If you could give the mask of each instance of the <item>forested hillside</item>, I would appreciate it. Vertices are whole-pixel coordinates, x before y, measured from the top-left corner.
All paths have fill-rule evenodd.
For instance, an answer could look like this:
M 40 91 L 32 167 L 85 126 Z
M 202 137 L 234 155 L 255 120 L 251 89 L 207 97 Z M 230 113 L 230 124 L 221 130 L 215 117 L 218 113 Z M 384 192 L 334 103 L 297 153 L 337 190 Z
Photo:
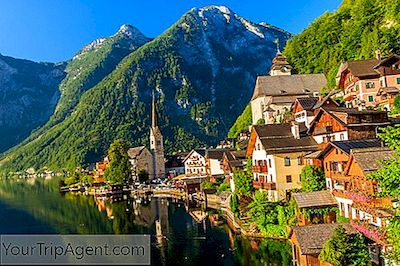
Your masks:
M 158 99 L 159 122 L 163 133 L 167 152 L 179 151 L 207 145 L 214 145 L 226 136 L 228 130 L 247 103 L 251 96 L 256 75 L 266 73 L 276 52 L 276 40 L 283 47 L 290 35 L 284 31 L 264 23 L 260 24 L 253 23 L 237 15 L 225 7 L 212 6 L 203 8 L 195 8 L 186 13 L 182 18 L 161 35 L 132 52 L 121 61 L 112 72 L 93 87 L 85 90 L 78 89 L 76 97 L 72 95 L 66 103 L 73 103 L 66 109 L 65 118 L 60 115 L 60 121 L 32 136 L 26 142 L 7 153 L 0 161 L 0 167 L 6 171 L 21 170 L 31 167 L 38 169 L 46 166 L 52 169 L 71 168 L 80 165 L 86 165 L 101 159 L 112 141 L 118 138 L 124 139 L 130 146 L 148 143 L 150 119 L 150 102 L 152 91 L 155 91 Z M 60 101 L 56 116 L 60 108 L 67 106 Z
M 375 56 L 375 51 L 380 49 L 383 55 L 388 55 L 392 53 L 400 53 L 400 1 L 396 0 L 344 0 L 338 10 L 332 13 L 325 13 L 300 34 L 295 36 L 290 40 L 285 48 L 284 53 L 290 62 L 298 73 L 322 73 L 326 74 L 331 88 L 335 86 L 335 76 L 341 61 L 359 59 L 367 59 Z

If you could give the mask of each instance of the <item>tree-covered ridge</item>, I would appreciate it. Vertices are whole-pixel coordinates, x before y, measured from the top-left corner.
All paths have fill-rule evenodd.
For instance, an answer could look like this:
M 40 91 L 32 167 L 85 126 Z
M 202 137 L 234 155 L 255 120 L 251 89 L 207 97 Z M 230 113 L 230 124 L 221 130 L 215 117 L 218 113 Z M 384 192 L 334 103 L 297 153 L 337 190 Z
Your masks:
M 0 153 L 25 139 L 32 131 L 46 122 L 52 114 L 60 96 L 58 85 L 65 76 L 65 63 L 56 64 L 50 63 L 39 63 L 27 60 L 13 58 L 8 56 L 4 56 L 0 54 L 0 140 Z
M 55 111 L 49 122 L 48 127 L 62 120 L 72 111 L 79 101 L 81 95 L 86 91 L 94 86 L 114 70 L 123 58 L 150 40 L 135 28 L 124 24 L 119 31 L 111 37 L 98 39 L 92 42 L 79 51 L 68 63 L 66 69 L 67 75 L 60 85 L 61 97 L 58 103 Z
M 114 71 L 95 86 L 83 93 L 74 111 L 61 122 L 35 136 L 29 141 L 7 154 L 0 162 L 0 167 L 6 171 L 13 169 L 21 170 L 32 166 L 38 169 L 45 166 L 55 169 L 70 168 L 98 160 L 104 155 L 112 141 L 118 138 L 123 139 L 130 146 L 148 143 L 151 92 L 155 89 L 158 99 L 159 122 L 163 133 L 167 152 L 183 150 L 215 143 L 224 137 L 236 117 L 243 109 L 251 95 L 256 75 L 266 71 L 276 51 L 275 39 L 279 39 L 282 47 L 289 36 L 286 32 L 269 27 L 250 23 L 232 13 L 228 24 L 225 14 L 216 10 L 192 9 L 160 36 L 142 46 L 124 58 L 117 66 Z
M 338 9 L 338 10 L 332 13 L 327 12 L 315 21 L 299 35 L 295 36 L 290 40 L 285 48 L 284 53 L 287 57 L 289 61 L 299 73 L 322 73 L 326 74 L 331 88 L 335 86 L 335 76 L 341 61 L 348 60 L 365 59 L 374 58 L 376 50 L 381 50 L 384 55 L 400 52 L 400 45 L 398 41 L 400 36 L 400 2 L 397 0 L 345 0 Z
M 233 125 L 230 129 L 228 133 L 228 137 L 231 138 L 236 138 L 239 134 L 242 131 L 249 128 L 248 127 L 252 124 L 252 117 L 251 106 L 249 103 L 245 108 L 242 114 L 238 117 Z

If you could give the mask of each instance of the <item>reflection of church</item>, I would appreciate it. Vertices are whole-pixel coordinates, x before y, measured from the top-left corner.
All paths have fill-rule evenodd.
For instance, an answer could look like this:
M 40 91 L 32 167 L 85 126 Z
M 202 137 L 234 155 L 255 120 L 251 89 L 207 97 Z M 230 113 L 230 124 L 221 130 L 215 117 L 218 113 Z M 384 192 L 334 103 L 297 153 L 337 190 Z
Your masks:
M 128 155 L 130 159 L 132 166 L 132 175 L 134 180 L 137 181 L 138 179 L 138 175 L 141 170 L 145 170 L 149 175 L 149 179 L 160 178 L 165 177 L 165 162 L 164 157 L 163 136 L 159 127 L 158 122 L 155 96 L 153 93 L 152 100 L 152 123 L 150 129 L 150 150 L 144 146 L 140 146 L 128 149 Z

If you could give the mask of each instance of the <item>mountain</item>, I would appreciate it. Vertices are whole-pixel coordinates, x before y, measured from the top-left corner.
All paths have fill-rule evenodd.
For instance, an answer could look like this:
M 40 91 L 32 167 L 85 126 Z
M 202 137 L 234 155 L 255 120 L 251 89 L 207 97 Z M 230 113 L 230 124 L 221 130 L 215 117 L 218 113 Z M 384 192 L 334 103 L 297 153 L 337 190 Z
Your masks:
M 400 45 L 399 41 L 400 35 L 400 1 L 396 0 L 345 0 L 335 12 L 331 13 L 327 12 L 319 18 L 314 21 L 310 26 L 297 36 L 294 36 L 285 48 L 284 53 L 287 57 L 289 61 L 299 73 L 324 73 L 328 76 L 329 83 L 332 88 L 335 86 L 335 76 L 341 61 L 348 60 L 374 58 L 376 50 L 380 50 L 384 56 L 393 53 L 400 53 Z
M 73 109 L 79 101 L 81 95 L 86 91 L 101 81 L 105 77 L 112 72 L 120 61 L 126 56 L 144 44 L 151 40 L 143 35 L 139 30 L 129 25 L 122 25 L 118 32 L 114 35 L 108 38 L 103 38 L 97 39 L 87 45 L 78 52 L 68 64 L 66 69 L 67 75 L 60 85 L 61 97 L 54 114 L 50 119 L 50 126 L 64 119 Z
M 23 140 L 36 128 L 44 124 L 52 114 L 60 96 L 58 85 L 65 76 L 65 64 L 39 63 L 0 55 L 0 153 Z
M 251 96 L 256 76 L 266 73 L 272 59 L 276 53 L 276 39 L 282 48 L 290 36 L 287 32 L 264 23 L 256 24 L 241 17 L 225 7 L 217 6 L 211 6 L 203 8 L 193 8 L 161 35 L 132 52 L 121 61 L 112 72 L 97 84 L 82 94 L 77 104 L 65 118 L 18 147 L 5 154 L 0 162 L 1 169 L 25 169 L 29 167 L 69 168 L 99 160 L 105 153 L 112 141 L 117 138 L 124 138 L 130 146 L 148 142 L 151 93 L 155 90 L 158 100 L 159 124 L 164 135 L 167 152 L 189 149 L 206 145 L 212 145 L 225 136 L 237 116 L 244 108 Z

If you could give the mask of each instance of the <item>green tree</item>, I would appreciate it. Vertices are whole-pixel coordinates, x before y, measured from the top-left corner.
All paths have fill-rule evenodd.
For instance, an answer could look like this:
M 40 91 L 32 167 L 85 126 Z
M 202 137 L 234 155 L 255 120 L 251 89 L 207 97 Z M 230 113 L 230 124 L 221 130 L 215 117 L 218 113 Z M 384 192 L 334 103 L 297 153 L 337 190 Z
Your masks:
M 358 233 L 352 234 L 346 232 L 342 226 L 338 226 L 334 231 L 330 239 L 324 243 L 323 248 L 319 256 L 319 259 L 324 262 L 328 262 L 334 266 L 344 266 L 342 265 L 350 266 L 354 265 L 361 266 L 367 266 L 371 265 L 368 248 L 367 247 L 364 236 Z
M 108 166 L 105 171 L 104 178 L 112 184 L 122 184 L 131 182 L 131 163 L 129 162 L 129 158 L 127 152 L 128 148 L 122 139 L 116 139 L 110 146 L 108 151 L 108 155 L 110 162 Z
M 228 133 L 228 137 L 231 138 L 236 138 L 242 130 L 244 130 L 248 128 L 252 123 L 252 117 L 251 106 L 249 103 L 245 108 L 243 112 L 237 119 L 233 125 L 230 129 Z
M 244 171 L 240 169 L 234 171 L 234 177 L 233 175 L 235 186 L 235 191 L 236 191 L 238 195 L 249 196 L 251 195 L 254 190 L 253 188 L 252 179 L 251 175 L 246 172 L 248 171 Z
M 308 165 L 304 167 L 303 168 L 301 172 L 301 180 L 302 190 L 306 192 L 318 191 L 321 190 L 325 189 L 326 185 L 325 184 L 325 177 L 324 173 L 321 168 L 315 165 Z

